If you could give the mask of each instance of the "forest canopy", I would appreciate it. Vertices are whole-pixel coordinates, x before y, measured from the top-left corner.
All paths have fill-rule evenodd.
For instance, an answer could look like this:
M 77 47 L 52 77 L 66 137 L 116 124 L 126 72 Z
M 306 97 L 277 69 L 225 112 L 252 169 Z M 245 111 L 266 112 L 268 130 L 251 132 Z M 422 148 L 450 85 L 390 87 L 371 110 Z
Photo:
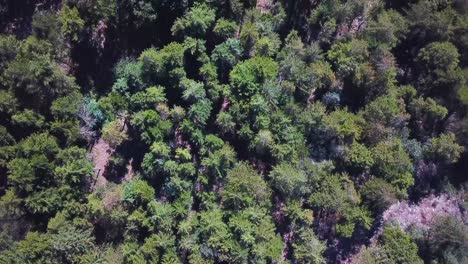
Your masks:
M 322 263 L 437 264 L 468 264 L 468 7 L 465 0 L 421 0 L 401 1 L 379 0 L 183 0 L 96 0 L 18 1 L 0 0 L 0 263 L 161 263 L 168 264 L 281 263 L 314 264 Z

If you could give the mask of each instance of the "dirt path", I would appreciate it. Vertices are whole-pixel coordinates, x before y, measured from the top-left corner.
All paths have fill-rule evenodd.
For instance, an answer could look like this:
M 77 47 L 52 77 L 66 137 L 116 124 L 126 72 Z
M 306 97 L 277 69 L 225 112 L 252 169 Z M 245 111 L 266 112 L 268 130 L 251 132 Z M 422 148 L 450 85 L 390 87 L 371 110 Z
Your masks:
M 108 163 L 111 156 L 115 150 L 106 142 L 101 138 L 93 146 L 90 153 L 94 164 L 95 177 L 96 181 L 92 188 L 94 189 L 104 185 L 108 183 L 107 179 L 103 176 Z
M 92 183 L 92 188 L 93 190 L 98 187 L 106 185 L 110 181 L 103 175 L 105 175 L 108 164 L 111 157 L 114 154 L 115 150 L 108 142 L 101 138 L 93 145 L 89 154 L 93 162 L 94 166 L 94 172 L 95 182 Z M 112 175 L 115 176 L 121 177 L 121 181 L 129 181 L 134 177 L 135 173 L 133 167 L 133 158 L 131 158 L 126 166 L 126 170 L 125 175 Z M 120 116 L 119 121 L 121 125 L 123 131 L 126 133 L 128 129 L 126 122 L 125 116 Z

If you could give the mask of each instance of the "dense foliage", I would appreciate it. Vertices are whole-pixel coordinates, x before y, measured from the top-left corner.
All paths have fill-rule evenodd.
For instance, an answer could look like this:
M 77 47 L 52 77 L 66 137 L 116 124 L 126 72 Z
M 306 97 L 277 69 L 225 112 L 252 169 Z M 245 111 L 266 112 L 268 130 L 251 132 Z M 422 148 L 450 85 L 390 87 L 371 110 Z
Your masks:
M 468 263 L 468 253 L 466 188 L 468 163 L 468 7 L 463 1 L 439 0 L 390 1 L 380 0 L 231 0 L 227 1 L 201 0 L 90 0 L 16 1 L 0 0 L 0 263 L 188 263 L 193 264 L 238 263 L 353 263 Z M 425 228 L 403 226 L 382 218 L 386 210 L 401 201 L 417 202 L 430 195 L 446 195 L 457 201 L 459 214 L 449 214 L 425 220 Z

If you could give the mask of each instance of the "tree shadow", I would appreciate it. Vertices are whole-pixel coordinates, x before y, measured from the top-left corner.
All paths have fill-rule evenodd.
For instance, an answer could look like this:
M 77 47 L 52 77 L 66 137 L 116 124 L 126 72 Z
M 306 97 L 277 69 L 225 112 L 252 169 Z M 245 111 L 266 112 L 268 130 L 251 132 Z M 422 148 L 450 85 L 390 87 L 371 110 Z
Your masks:
M 116 183 L 121 183 L 125 176 L 127 172 L 127 166 L 128 162 L 120 153 L 116 152 L 111 157 L 108 162 L 104 172 L 103 175 L 108 181 Z

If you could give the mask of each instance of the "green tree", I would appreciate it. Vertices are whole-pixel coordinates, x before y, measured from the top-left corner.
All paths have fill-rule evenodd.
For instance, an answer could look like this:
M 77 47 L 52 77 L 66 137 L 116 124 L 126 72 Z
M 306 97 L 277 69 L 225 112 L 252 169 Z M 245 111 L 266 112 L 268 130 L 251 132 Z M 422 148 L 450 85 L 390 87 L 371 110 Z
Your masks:
M 240 32 L 240 36 L 239 37 L 242 45 L 244 49 L 244 54 L 249 57 L 255 56 L 254 55 L 254 48 L 260 36 L 259 31 L 257 27 L 254 22 L 248 21 L 244 23 Z
M 257 56 L 272 57 L 277 54 L 278 51 L 281 45 L 281 41 L 279 35 L 274 33 L 264 36 L 258 39 L 257 43 L 255 45 L 255 55 Z
M 234 255 L 236 262 L 244 262 L 251 258 L 255 260 L 255 262 L 280 261 L 281 253 L 283 247 L 283 243 L 280 236 L 275 231 L 275 227 L 271 217 L 267 215 L 267 211 L 259 208 L 247 208 L 247 209 L 234 213 L 230 216 L 228 224 L 237 241 L 239 241 L 239 248 L 235 247 L 232 254 Z M 245 252 L 249 249 L 249 253 Z
M 408 264 L 412 263 L 419 264 L 424 263 L 418 255 L 418 248 L 416 244 L 412 241 L 408 234 L 407 234 L 402 231 L 397 227 L 385 227 L 381 236 L 379 239 L 381 246 L 380 250 L 378 252 L 378 263 L 385 263 Z
M 210 153 L 207 157 L 202 160 L 202 165 L 206 167 L 210 176 L 216 179 L 221 179 L 226 177 L 228 170 L 232 168 L 236 161 L 236 154 L 232 147 L 226 144 L 219 149 Z
M 13 92 L 9 91 L 0 90 L 0 113 L 10 115 L 15 113 L 19 105 L 18 101 L 14 95 Z
M 363 204 L 367 206 L 376 215 L 377 215 L 383 212 L 389 207 L 397 202 L 398 193 L 394 186 L 393 186 L 384 180 L 379 178 L 375 178 L 370 180 L 363 185 L 361 190 L 361 194 L 363 198 Z
M 373 154 L 375 162 L 372 168 L 372 172 L 379 177 L 381 177 L 396 187 L 401 191 L 406 192 L 406 190 L 414 184 L 414 180 L 412 176 L 413 169 L 413 165 L 411 160 L 403 145 L 399 139 L 390 139 L 379 143 L 374 147 L 371 150 Z
M 239 40 L 233 38 L 229 38 L 224 42 L 216 46 L 212 53 L 211 58 L 218 68 L 218 74 L 221 76 L 225 76 L 227 72 L 229 72 L 239 61 L 242 55 L 242 51 Z
M 191 103 L 196 103 L 196 102 L 206 98 L 206 93 L 205 88 L 203 83 L 199 82 L 189 79 L 183 79 L 180 84 L 183 90 L 183 93 L 182 98 L 188 102 Z
M 403 122 L 407 119 L 407 115 L 405 109 L 405 104 L 398 98 L 394 96 L 390 95 L 386 95 L 379 97 L 366 106 L 362 114 L 365 120 L 369 123 L 377 123 L 384 126 L 389 127 L 396 126 L 395 123 L 399 122 Z
M 368 48 L 368 43 L 363 40 L 353 40 L 349 42 L 339 42 L 333 45 L 327 53 L 327 57 L 331 60 L 332 64 L 336 69 L 339 76 L 345 77 L 355 73 L 359 66 L 364 63 L 366 59 L 369 55 Z
M 31 110 L 27 109 L 25 110 L 16 114 L 12 116 L 12 123 L 21 128 L 21 129 L 25 129 L 27 131 L 34 131 L 39 129 L 43 127 L 45 122 L 45 117 Z
M 258 92 L 261 84 L 268 80 L 274 79 L 278 72 L 278 67 L 277 63 L 270 58 L 262 57 L 255 57 L 253 58 L 242 62 L 236 65 L 230 74 L 231 86 L 235 94 L 242 98 L 249 97 Z
M 344 175 L 327 175 L 322 179 L 321 179 L 316 183 L 317 187 L 311 194 L 308 201 L 313 207 L 322 212 L 335 214 L 335 217 L 330 224 L 336 224 L 338 234 L 344 237 L 351 237 L 355 229 L 356 225 L 369 229 L 371 224 L 371 219 L 368 212 L 360 206 L 360 199 L 359 195 L 354 188 L 354 184 Z
M 18 196 L 23 198 L 46 187 L 50 186 L 52 180 L 53 170 L 53 160 L 58 152 L 59 148 L 55 138 L 46 133 L 34 134 L 19 143 L 16 157 L 9 162 L 8 166 L 10 174 L 9 179 L 13 189 L 18 195 Z
M 148 205 L 148 221 L 150 226 L 150 230 L 158 231 L 166 233 L 170 233 L 172 229 L 176 223 L 174 220 L 174 207 L 168 203 L 164 203 L 156 201 L 151 201 Z
M 318 264 L 325 263 L 326 261 L 323 255 L 326 248 L 325 244 L 317 238 L 312 229 L 308 228 L 304 228 L 299 231 L 298 239 L 294 241 L 293 245 L 294 251 L 294 259 L 299 263 Z
M 188 112 L 188 116 L 191 118 L 194 123 L 202 126 L 206 125 L 207 122 L 211 114 L 212 108 L 212 104 L 210 100 L 204 99 L 191 106 Z
M 83 102 L 83 98 L 82 94 L 77 91 L 64 96 L 60 97 L 53 101 L 50 110 L 55 119 L 64 120 L 68 120 L 75 119 L 80 107 Z
M 42 234 L 38 232 L 30 232 L 26 235 L 25 239 L 18 243 L 18 245 L 11 250 L 6 252 L 2 254 L 6 262 L 13 263 L 29 263 L 53 263 L 60 260 L 54 257 L 53 246 L 53 242 L 51 237 L 46 234 Z
M 88 160 L 86 150 L 75 146 L 69 148 L 62 150 L 57 154 L 56 163 L 55 174 L 57 178 L 58 185 L 64 188 L 70 188 L 69 193 L 77 199 L 81 199 L 86 190 L 87 184 L 94 173 L 93 164 Z
M 265 154 L 269 153 L 272 149 L 273 145 L 275 144 L 275 140 L 273 134 L 268 130 L 263 129 L 258 132 L 253 141 L 255 151 L 260 154 Z
M 123 191 L 122 201 L 127 204 L 132 208 L 136 208 L 139 206 L 146 205 L 155 199 L 155 191 L 146 181 L 137 178 L 125 184 Z
M 262 206 L 268 206 L 270 203 L 269 199 L 271 194 L 269 189 L 266 183 L 261 176 L 251 166 L 244 162 L 240 162 L 227 172 L 226 182 L 223 192 L 222 190 L 223 204 L 225 207 L 233 210 L 237 210 L 255 205 Z
M 2 78 L 3 83 L 16 94 L 17 98 L 20 99 L 22 104 L 31 108 L 45 112 L 49 109 L 50 105 L 55 98 L 66 95 L 78 89 L 72 77 L 66 75 L 64 71 L 54 62 L 52 62 L 49 48 L 51 47 L 49 43 L 30 37 L 22 43 L 21 47 L 22 51 L 8 66 L 3 73 Z
M 77 260 L 83 255 L 93 250 L 95 246 L 91 228 L 78 225 L 68 221 L 63 213 L 59 212 L 56 216 L 49 221 L 47 228 L 48 230 L 47 235 L 50 236 L 52 243 L 52 249 L 54 253 L 54 257 L 59 261 L 69 263 Z
M 313 80 L 312 87 L 315 89 L 328 89 L 332 88 L 332 87 L 336 81 L 334 72 L 332 71 L 331 67 L 327 62 L 320 60 L 311 63 L 310 68 L 309 70 L 312 75 L 312 82 Z
M 320 32 L 318 36 L 319 42 L 322 44 L 331 44 L 331 41 L 335 33 L 337 28 L 336 20 L 335 18 L 331 18 L 325 22 L 322 26 Z
M 102 137 L 112 148 L 116 148 L 129 138 L 123 124 L 118 120 L 113 120 L 115 121 L 110 122 L 105 125 L 104 126 L 102 130 Z
M 168 145 L 161 141 L 158 141 L 153 143 L 150 147 L 150 152 L 146 153 L 143 159 L 142 164 L 142 169 L 145 177 L 152 178 L 156 176 L 163 171 L 164 164 L 168 161 L 170 157 L 170 153 L 171 149 Z
M 138 61 L 131 59 L 126 58 L 119 61 L 115 68 L 116 80 L 112 88 L 112 89 L 120 94 L 127 96 L 136 92 L 142 90 L 146 87 L 144 82 L 142 78 L 142 65 L 141 61 Z
M 226 112 L 219 112 L 216 118 L 216 123 L 217 125 L 220 129 L 222 133 L 225 133 L 234 132 L 235 128 L 236 125 L 232 116 L 232 115 Z
M 93 17 L 98 20 L 101 19 L 107 20 L 118 19 L 122 26 L 129 27 L 130 30 L 135 30 L 153 25 L 158 21 L 157 19 L 161 17 L 161 10 L 169 9 L 172 11 L 175 7 L 179 7 L 179 5 L 174 3 L 167 3 L 167 1 L 155 1 L 143 2 L 132 0 L 119 1 L 111 0 L 100 0 L 92 6 L 94 10 L 89 7 L 84 10 L 90 9 L 97 13 Z M 118 11 L 126 11 L 121 13 Z
M 79 121 L 75 119 L 76 120 L 57 120 L 52 122 L 50 126 L 50 133 L 55 136 L 59 140 L 60 144 L 66 146 L 70 146 L 79 142 L 82 138 L 82 136 L 80 128 Z
M 59 53 L 63 52 L 63 38 L 61 34 L 60 27 L 60 23 L 58 17 L 54 12 L 48 11 L 41 12 L 37 12 L 33 14 L 32 20 L 31 27 L 32 25 L 33 36 L 41 40 L 44 40 L 50 43 L 55 51 Z
M 141 139 L 148 145 L 155 141 L 159 141 L 167 137 L 172 128 L 172 123 L 168 120 L 164 120 L 159 113 L 153 110 L 146 110 L 135 113 L 132 117 L 131 123 L 140 133 Z
M 430 144 L 426 147 L 425 152 L 426 157 L 432 160 L 437 162 L 441 162 L 449 164 L 457 162 L 461 155 L 465 147 L 459 145 L 456 140 L 454 133 L 445 133 L 431 139 Z
M 208 30 L 210 29 L 214 22 L 216 17 L 215 10 L 211 8 L 205 4 L 196 4 L 182 17 L 178 18 L 174 23 L 171 29 L 173 35 L 178 36 L 204 37 Z
M 145 258 L 151 261 L 158 262 L 160 258 L 164 260 L 164 259 L 169 258 L 168 253 L 174 250 L 175 238 L 169 234 L 165 233 L 158 233 L 160 234 L 155 234 L 147 238 L 141 248 L 140 248 Z M 177 263 L 177 257 L 175 256 L 171 263 Z M 165 261 L 160 263 L 166 263 Z
M 353 142 L 345 152 L 344 155 L 344 161 L 345 165 L 353 171 L 360 172 L 365 172 L 370 170 L 374 163 L 374 159 L 370 150 L 364 145 L 357 142 Z
M 79 41 L 79 36 L 84 26 L 85 22 L 80 16 L 77 7 L 71 8 L 67 5 L 63 5 L 63 6 L 58 15 L 58 20 L 61 25 L 61 30 L 64 35 L 68 38 L 73 41 Z
M 382 12 L 378 15 L 376 20 L 372 20 L 369 24 L 366 29 L 366 34 L 368 39 L 371 46 L 383 46 L 387 48 L 394 48 L 402 39 L 409 30 L 408 27 L 408 23 L 404 17 L 395 10 L 390 10 Z
M 458 64 L 459 62 L 459 53 L 456 47 L 451 42 L 433 42 L 421 49 L 418 54 L 416 60 L 419 74 L 418 77 L 418 82 L 421 92 L 430 95 L 443 96 L 441 97 L 449 98 L 454 94 L 463 82 L 463 74 Z
M 4 71 L 8 66 L 9 63 L 14 60 L 19 51 L 20 45 L 19 41 L 17 40 L 12 36 L 10 36 L 0 35 L 0 76 L 2 75 Z
M 13 157 L 15 149 L 14 146 L 16 144 L 16 140 L 15 139 L 8 131 L 4 126 L 0 126 L 0 168 L 3 169 L 7 164 L 7 163 L 10 159 L 10 157 Z
M 437 126 L 448 115 L 448 110 L 444 107 L 438 104 L 431 98 L 425 98 L 419 97 L 419 98 L 412 100 L 408 107 L 411 114 L 412 122 L 417 132 L 417 135 L 425 136 L 429 136 L 435 132 Z
M 93 105 L 95 104 L 91 101 L 88 110 L 91 115 L 97 117 L 99 122 L 105 121 L 109 122 L 114 120 L 118 118 L 118 115 L 126 112 L 128 108 L 128 101 L 125 97 L 118 93 L 113 91 L 108 94 L 100 98 L 97 105 Z
M 363 130 L 364 119 L 361 117 L 350 112 L 346 109 L 339 109 L 334 111 L 329 114 L 324 116 L 320 129 L 325 133 L 321 135 L 326 137 L 324 139 L 336 139 L 342 142 L 347 142 L 351 143 L 360 138 L 362 134 Z
M 362 117 L 366 120 L 365 127 L 365 138 L 369 143 L 374 144 L 387 138 L 399 133 L 399 132 L 407 123 L 409 116 L 406 111 L 404 101 L 392 95 L 384 95 L 377 98 L 368 104 L 361 113 Z
M 173 83 L 185 77 L 185 72 L 183 68 L 184 62 L 184 53 L 186 49 L 182 44 L 173 42 L 159 50 L 153 48 L 145 50 L 140 56 L 139 60 L 142 62 L 142 75 L 144 79 L 148 84 L 153 85 L 159 84 L 164 85 L 168 83 Z
M 60 150 L 55 138 L 46 133 L 34 134 L 19 143 L 18 148 L 17 156 L 8 163 L 9 174 L 9 182 L 13 190 L 18 198 L 22 199 L 25 209 L 32 214 L 42 214 L 46 216 L 51 215 L 61 209 L 66 207 L 75 201 L 82 201 L 87 187 L 88 180 L 93 174 L 93 167 L 87 158 L 86 151 L 77 147 Z
M 269 175 L 272 181 L 273 187 L 279 191 L 284 197 L 293 198 L 301 198 L 305 194 L 306 194 L 311 190 L 308 190 L 307 185 L 308 180 L 307 177 L 303 171 L 299 170 L 290 164 L 288 163 L 281 163 L 273 168 Z
M 463 51 L 466 44 L 462 44 L 464 37 L 460 38 L 461 28 L 465 27 L 466 23 L 466 19 L 460 11 L 455 8 L 457 6 L 449 2 L 443 2 L 435 1 L 425 2 L 420 1 L 410 4 L 408 10 L 405 12 L 409 22 L 411 31 L 409 36 L 414 39 L 414 43 L 425 45 L 426 44 L 433 41 L 443 41 L 448 40 L 456 42 L 461 46 Z
M 222 18 L 217 21 L 213 31 L 219 39 L 226 40 L 235 36 L 235 34 L 238 28 L 238 26 L 235 21 L 229 20 Z
M 468 233 L 467 226 L 461 221 L 455 217 L 451 216 L 444 216 L 436 219 L 435 220 L 429 231 L 429 240 L 431 257 L 440 263 L 462 263 L 468 260 Z
M 206 247 L 206 248 L 210 250 L 204 250 L 200 253 L 206 257 L 204 258 L 211 259 L 214 261 L 226 261 L 233 260 L 229 254 L 233 246 L 232 235 L 227 224 L 223 220 L 223 212 L 220 208 L 216 207 L 206 211 L 201 211 L 199 214 L 199 221 L 198 230 L 200 234 L 200 238 L 202 239 L 202 248 Z
M 153 86 L 148 88 L 144 91 L 138 92 L 132 95 L 131 98 L 131 103 L 132 107 L 136 110 L 147 109 L 155 106 L 160 103 L 162 103 L 166 101 L 166 96 L 164 90 L 164 88 L 160 86 Z

